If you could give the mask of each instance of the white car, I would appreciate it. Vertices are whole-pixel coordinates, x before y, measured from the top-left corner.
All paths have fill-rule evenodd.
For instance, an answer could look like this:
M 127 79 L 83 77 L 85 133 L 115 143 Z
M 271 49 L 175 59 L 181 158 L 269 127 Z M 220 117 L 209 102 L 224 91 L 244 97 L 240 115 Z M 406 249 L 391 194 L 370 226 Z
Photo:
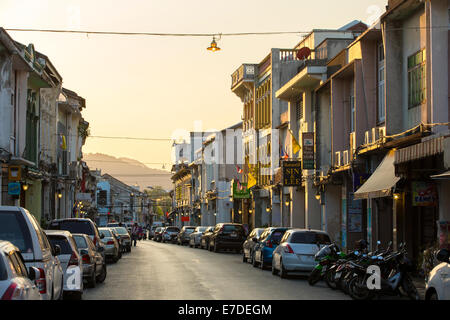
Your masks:
M 279 274 L 282 278 L 286 277 L 289 272 L 308 274 L 311 272 L 316 264 L 315 259 L 315 255 L 324 245 L 332 243 L 329 236 L 326 232 L 320 230 L 300 229 L 290 229 L 285 232 L 278 246 L 274 251 L 272 258 L 272 274 Z
M 426 287 L 425 300 L 450 300 L 450 268 L 449 251 L 446 249 L 440 249 L 436 256 L 436 259 L 442 262 L 434 268 L 430 273 L 428 283 L 427 281 Z
M 53 248 L 49 242 L 47 237 L 33 215 L 23 208 L 14 206 L 0 206 L 0 239 L 9 241 L 19 249 L 25 262 L 26 268 L 35 267 L 39 269 L 39 273 L 35 281 L 44 300 L 57 300 L 62 298 L 63 290 L 63 271 L 57 256 L 60 250 L 59 246 Z
M 64 230 L 44 230 L 50 242 L 54 246 L 59 245 L 61 249 L 60 254 L 57 256 L 60 262 L 64 273 L 64 278 L 63 291 L 65 296 L 69 295 L 78 300 L 82 299 L 83 289 L 83 263 L 78 251 L 77 245 L 71 233 Z
M 9 242 L 0 240 L 0 300 L 42 300 L 42 297 L 34 281 L 36 276 L 39 271 L 32 266 L 29 271 L 25 266 L 23 259 L 18 248 Z

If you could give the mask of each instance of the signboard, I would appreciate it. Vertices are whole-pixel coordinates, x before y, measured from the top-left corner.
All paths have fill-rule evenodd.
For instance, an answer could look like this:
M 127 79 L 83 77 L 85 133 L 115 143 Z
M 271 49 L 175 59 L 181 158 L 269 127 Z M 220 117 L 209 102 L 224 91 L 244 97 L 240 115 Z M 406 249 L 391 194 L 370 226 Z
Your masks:
M 247 183 L 242 183 L 240 182 L 241 189 L 238 187 L 237 182 L 236 180 L 234 183 L 233 181 L 233 198 L 238 199 L 249 199 L 250 197 L 250 191 L 247 187 Z
M 412 184 L 412 190 L 413 194 L 412 201 L 413 201 L 412 206 L 437 206 L 437 194 L 435 186 L 433 183 L 427 182 L 414 181 Z
M 302 153 L 303 169 L 307 170 L 311 170 L 314 169 L 314 133 L 312 132 L 303 132 L 302 135 Z
M 21 184 L 18 182 L 11 182 L 13 183 L 8 183 L 8 195 L 19 196 L 21 192 Z
M 301 186 L 302 182 L 302 162 L 300 161 L 283 161 L 282 164 L 282 172 L 283 178 L 282 182 L 283 186 Z
M 189 222 L 190 221 L 190 217 L 188 216 L 181 216 L 181 221 L 184 222 Z
M 21 167 L 19 166 L 9 166 L 8 176 L 9 180 L 13 181 L 17 181 L 21 180 Z
M 90 193 L 77 193 L 76 196 L 76 200 L 79 201 L 92 201 L 92 197 Z

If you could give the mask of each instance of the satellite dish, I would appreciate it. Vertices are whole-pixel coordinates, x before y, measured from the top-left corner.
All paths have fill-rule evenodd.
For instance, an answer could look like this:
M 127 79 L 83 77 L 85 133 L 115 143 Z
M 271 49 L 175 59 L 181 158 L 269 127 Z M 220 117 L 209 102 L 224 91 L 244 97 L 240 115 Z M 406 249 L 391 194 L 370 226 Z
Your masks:
M 299 60 L 303 60 L 309 57 L 311 53 L 311 49 L 310 49 L 307 47 L 303 47 L 297 51 L 297 57 Z

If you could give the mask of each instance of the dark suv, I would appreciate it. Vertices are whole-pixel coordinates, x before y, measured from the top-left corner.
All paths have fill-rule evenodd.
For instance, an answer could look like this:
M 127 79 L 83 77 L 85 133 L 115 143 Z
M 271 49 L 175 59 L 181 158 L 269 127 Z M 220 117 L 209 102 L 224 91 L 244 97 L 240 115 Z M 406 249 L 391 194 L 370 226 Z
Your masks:
M 70 232 L 73 234 L 79 233 L 88 235 L 91 239 L 95 245 L 97 249 L 103 248 L 97 251 L 101 252 L 104 256 L 104 246 L 100 240 L 105 236 L 100 234 L 96 225 L 91 219 L 85 218 L 68 218 L 66 219 L 60 219 L 52 220 L 49 225 L 47 229 L 50 230 L 65 230 Z
M 228 223 L 221 223 L 216 225 L 212 234 L 209 240 L 209 250 L 212 251 L 217 252 L 221 249 L 233 249 L 238 253 L 241 251 L 243 244 L 246 239 L 245 235 L 245 231 L 242 224 Z

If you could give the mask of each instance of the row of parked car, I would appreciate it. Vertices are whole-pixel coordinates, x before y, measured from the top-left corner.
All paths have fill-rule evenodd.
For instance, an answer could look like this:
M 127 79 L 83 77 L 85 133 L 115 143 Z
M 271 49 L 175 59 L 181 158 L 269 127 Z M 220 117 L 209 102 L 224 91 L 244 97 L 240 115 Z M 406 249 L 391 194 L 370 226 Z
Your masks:
M 271 267 L 273 274 L 278 274 L 282 277 L 286 277 L 289 272 L 309 274 L 316 264 L 315 255 L 323 246 L 332 243 L 329 236 L 325 231 L 305 229 L 294 229 L 281 227 L 255 228 L 247 235 L 242 224 L 231 223 L 221 223 L 214 226 L 186 226 L 180 229 L 174 226 L 156 228 L 154 233 L 153 240 L 163 242 L 175 242 L 181 245 L 187 244 L 191 247 L 200 248 L 215 252 L 225 249 L 233 250 L 237 253 L 242 253 L 243 262 L 248 262 L 254 266 L 263 269 Z
M 54 220 L 49 223 L 47 230 L 43 230 L 33 215 L 25 209 L 20 207 L 0 206 L 0 299 L 5 300 L 26 300 L 30 299 L 57 300 L 64 298 L 72 298 L 81 299 L 85 282 L 88 287 L 95 287 L 97 283 L 101 283 L 105 281 L 107 274 L 107 259 L 116 262 L 122 257 L 122 252 L 131 252 L 131 239 L 127 230 L 122 227 L 114 227 L 98 228 L 92 220 L 79 218 Z

